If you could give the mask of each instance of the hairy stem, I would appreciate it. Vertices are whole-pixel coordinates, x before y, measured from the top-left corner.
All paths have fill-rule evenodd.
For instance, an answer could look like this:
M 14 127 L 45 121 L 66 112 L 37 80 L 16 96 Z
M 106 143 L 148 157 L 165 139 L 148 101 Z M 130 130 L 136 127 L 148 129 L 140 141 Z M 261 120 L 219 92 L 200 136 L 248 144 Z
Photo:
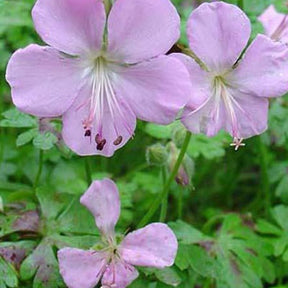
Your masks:
M 263 198 L 265 201 L 265 213 L 268 214 L 271 206 L 271 195 L 269 178 L 268 171 L 268 156 L 267 149 L 264 143 L 263 142 L 261 135 L 259 138 L 259 156 L 261 172 L 261 188 L 262 192 L 261 194 Z
M 85 160 L 85 164 L 86 180 L 89 187 L 92 182 L 92 174 L 91 169 L 90 162 L 88 157 L 86 157 Z
M 182 187 L 181 186 L 178 192 L 178 206 L 177 204 L 178 208 L 177 206 L 178 210 L 177 208 L 178 212 L 178 219 L 182 219 L 183 213 L 183 194 L 184 190 L 183 192 L 184 188 Z
M 38 160 L 39 162 L 38 169 L 34 183 L 34 187 L 33 185 L 34 190 L 36 190 L 39 184 L 40 179 L 42 174 L 43 166 L 44 151 L 40 149 L 39 152 L 39 160 Z
M 167 196 L 169 192 L 170 187 L 174 180 L 182 163 L 184 157 L 188 147 L 191 137 L 191 133 L 187 130 L 185 139 L 179 155 L 174 167 L 164 187 L 162 192 L 158 197 L 153 203 L 148 211 L 144 216 L 138 225 L 138 228 L 141 227 L 145 226 L 150 220 L 156 212 L 161 204 L 161 203 Z
M 168 194 L 167 194 L 162 201 L 161 208 L 160 216 L 159 221 L 161 222 L 165 222 L 167 214 L 168 204 Z M 162 169 L 163 188 L 165 185 L 167 176 L 166 175 L 166 169 L 164 166 Z

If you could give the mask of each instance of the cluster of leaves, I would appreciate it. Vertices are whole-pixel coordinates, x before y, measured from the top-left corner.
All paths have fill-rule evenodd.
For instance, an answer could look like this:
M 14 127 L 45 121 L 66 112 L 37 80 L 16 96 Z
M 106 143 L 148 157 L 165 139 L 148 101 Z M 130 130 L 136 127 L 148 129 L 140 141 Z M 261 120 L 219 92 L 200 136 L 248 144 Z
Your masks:
M 0 121 L 0 288 L 40 288 L 65 287 L 59 274 L 56 251 L 65 246 L 78 247 L 84 249 L 92 246 L 100 239 L 93 218 L 79 202 L 80 197 L 87 187 L 90 173 L 93 179 L 108 177 L 115 179 L 120 190 L 122 209 L 118 230 L 123 233 L 135 227 L 161 191 L 163 172 L 158 166 L 149 166 L 145 159 L 146 148 L 156 144 L 165 147 L 171 142 L 179 149 L 183 142 L 185 130 L 178 122 L 168 126 L 162 126 L 139 122 L 135 138 L 111 159 L 96 157 L 83 159 L 72 154 L 62 143 L 60 122 L 56 119 L 39 119 L 23 114 L 12 107 L 8 87 L 4 80 L 5 68 L 11 53 L 18 48 L 39 40 L 33 29 L 30 12 L 35 0 L 0 0 L 0 88 L 2 117 Z M 248 140 L 245 148 L 236 153 L 229 145 L 231 139 L 224 132 L 213 138 L 194 134 L 185 155 L 193 162 L 193 172 L 189 175 L 192 185 L 185 187 L 173 183 L 168 201 L 167 221 L 179 240 L 179 250 L 174 266 L 163 270 L 141 269 L 141 276 L 132 284 L 131 288 L 163 288 L 167 287 L 194 288 L 286 288 L 288 284 L 288 194 L 287 190 L 288 178 L 288 128 L 288 98 L 272 100 L 269 118 L 269 131 L 260 137 Z M 283 0 L 244 0 L 244 8 L 253 23 L 253 35 L 263 31 L 256 17 L 270 4 L 274 3 L 279 11 L 288 12 Z M 203 1 L 173 0 L 181 16 L 183 33 L 179 44 L 188 45 L 185 28 L 188 17 L 192 9 L 191 2 L 195 7 Z M 159 212 L 152 221 L 159 221 Z M 238 4 L 234 0 L 229 3 Z

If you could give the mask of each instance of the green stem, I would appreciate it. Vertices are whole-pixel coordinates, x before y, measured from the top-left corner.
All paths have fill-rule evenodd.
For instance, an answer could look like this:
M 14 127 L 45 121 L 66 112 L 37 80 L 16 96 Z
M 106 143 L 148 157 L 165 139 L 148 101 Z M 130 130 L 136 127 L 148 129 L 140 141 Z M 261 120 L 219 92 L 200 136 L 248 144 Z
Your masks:
M 181 187 L 180 188 L 178 192 L 178 208 L 177 206 L 178 210 L 178 219 L 182 219 L 183 213 L 183 189 L 185 188 Z
M 244 0 L 238 0 L 237 4 L 240 9 L 243 10 L 244 10 Z
M 34 187 L 33 185 L 34 190 L 36 190 L 39 184 L 40 179 L 42 174 L 43 166 L 44 151 L 40 149 L 39 152 L 39 162 L 38 169 L 34 183 Z
M 88 157 L 86 157 L 85 160 L 85 164 L 86 180 L 89 187 L 92 182 L 92 175 L 91 171 L 90 162 Z
M 154 202 L 148 211 L 144 216 L 138 225 L 138 228 L 145 226 L 150 220 L 156 212 L 158 209 L 161 203 L 167 196 L 169 192 L 170 187 L 176 176 L 181 165 L 186 152 L 191 138 L 191 133 L 187 130 L 185 139 L 179 155 L 174 167 L 164 187 L 162 192 Z
M 167 216 L 168 200 L 168 194 L 167 194 L 162 201 L 160 216 L 159 221 L 161 222 L 165 222 L 166 216 Z M 165 186 L 166 180 L 167 176 L 166 178 L 166 169 L 164 166 L 162 169 L 162 173 L 163 187 Z
M 261 135 L 259 138 L 259 156 L 261 172 L 261 193 L 261 198 L 265 200 L 265 213 L 268 214 L 271 206 L 271 202 L 270 185 L 268 171 L 268 156 L 267 149 L 264 143 L 263 142 Z

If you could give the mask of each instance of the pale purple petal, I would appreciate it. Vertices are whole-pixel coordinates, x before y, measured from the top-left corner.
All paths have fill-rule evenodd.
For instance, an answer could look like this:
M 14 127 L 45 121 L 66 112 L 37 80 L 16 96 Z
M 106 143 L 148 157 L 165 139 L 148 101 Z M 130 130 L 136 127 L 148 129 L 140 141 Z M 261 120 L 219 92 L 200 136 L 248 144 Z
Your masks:
M 180 109 L 184 107 L 188 100 L 191 90 L 191 85 L 189 75 L 183 64 L 179 60 L 166 56 L 160 56 L 160 57 L 129 67 L 124 67 L 118 71 L 115 87 L 117 94 L 125 97 L 131 108 L 138 118 L 142 120 L 163 124 L 171 123 L 175 118 Z
M 128 234 L 124 239 L 119 248 L 119 252 L 122 258 L 128 263 L 138 266 L 144 266 L 162 268 L 173 265 L 176 255 L 178 247 L 177 240 L 173 232 L 166 224 L 158 223 L 154 223 L 148 225 L 143 228 Z
M 82 84 L 81 75 L 82 71 L 79 65 L 79 60 L 75 58 L 68 58 L 54 49 L 49 47 L 43 47 L 36 45 L 31 45 L 26 48 L 20 49 L 13 54 L 8 64 L 6 75 L 7 80 L 12 89 L 12 99 L 16 107 L 22 111 L 28 113 L 41 117 L 53 117 L 62 115 L 72 104 L 77 95 Z
M 231 68 L 236 61 L 247 44 L 250 36 L 251 28 L 250 21 L 243 11 L 240 10 L 237 6 L 220 2 L 215 2 L 213 3 L 204 3 L 191 13 L 187 26 L 187 30 L 190 47 L 193 52 L 207 65 L 209 69 L 218 72 L 222 72 Z
M 118 220 L 120 213 L 120 204 L 118 188 L 112 180 L 106 178 L 106 179 L 94 181 L 90 186 L 83 196 L 81 197 L 80 202 L 89 209 L 92 214 L 94 215 L 96 224 L 99 229 L 103 234 L 107 236 L 111 236 L 114 232 L 114 227 Z
M 77 55 L 90 51 L 97 51 L 101 49 L 106 18 L 103 1 L 99 0 L 38 0 L 33 9 L 32 14 L 36 30 L 45 42 L 55 48 L 63 52 L 73 55 Z
M 90 99 L 93 93 L 91 85 L 86 85 L 81 92 L 81 96 L 77 98 L 73 105 L 71 107 L 63 116 L 63 128 L 62 132 L 63 138 L 67 146 L 79 155 L 103 155 L 109 157 L 113 155 L 116 150 L 124 146 L 133 135 L 136 125 L 136 117 L 126 102 L 121 95 L 113 95 L 115 100 L 112 104 L 106 93 L 104 96 L 104 103 L 100 104 L 99 101 L 95 104 L 99 108 L 90 126 L 91 136 L 89 137 L 85 136 L 85 130 L 83 127 L 83 121 L 89 117 L 92 107 L 90 107 Z M 95 141 L 96 135 L 100 133 L 101 135 L 101 139 L 105 140 L 106 142 L 102 149 L 97 149 L 97 144 Z M 121 142 L 116 143 L 117 139 L 121 139 Z
M 131 1 L 123 0 L 117 0 L 114 4 L 108 18 L 108 51 L 116 58 L 128 63 L 134 63 L 166 53 L 178 39 L 180 35 L 180 19 L 175 8 L 169 0 L 135 0 Z
M 288 90 L 288 50 L 286 45 L 274 41 L 263 35 L 258 35 L 248 49 L 244 57 L 237 68 L 231 73 L 227 79 L 232 86 L 244 93 L 262 97 L 277 97 L 285 94 Z
M 66 284 L 69 288 L 94 288 L 99 281 L 103 274 L 105 270 L 107 262 L 107 256 L 102 252 L 97 252 L 93 250 L 84 251 L 79 249 L 71 248 L 65 248 L 58 251 L 58 258 L 59 262 L 60 272 Z
M 210 95 L 211 83 L 209 74 L 204 70 L 190 57 L 184 54 L 180 53 L 174 53 L 170 55 L 176 58 L 182 62 L 185 66 L 189 74 L 192 88 L 190 93 L 186 107 L 189 107 L 189 110 L 193 110 L 197 108 L 208 99 Z
M 137 270 L 131 265 L 126 263 L 119 259 L 117 260 L 112 260 L 112 262 L 107 268 L 105 272 L 101 281 L 102 285 L 103 288 L 108 288 L 112 287 L 123 288 L 127 287 L 133 281 L 137 278 L 139 274 Z
M 265 30 L 266 35 L 274 39 L 275 40 L 279 40 L 286 43 L 288 42 L 288 19 L 286 15 L 281 13 L 278 13 L 275 9 L 274 5 L 270 5 L 258 18 L 258 19 L 262 24 Z
M 264 98 L 255 97 L 254 95 L 241 93 L 241 91 L 235 90 L 231 90 L 230 92 L 233 98 L 232 101 L 234 107 L 236 122 L 235 124 L 236 128 L 233 125 L 231 118 L 227 112 L 225 130 L 229 132 L 231 136 L 241 139 L 242 138 L 246 139 L 256 135 L 260 135 L 266 131 L 268 123 L 268 115 L 269 101 Z M 234 128 L 236 130 L 234 133 Z

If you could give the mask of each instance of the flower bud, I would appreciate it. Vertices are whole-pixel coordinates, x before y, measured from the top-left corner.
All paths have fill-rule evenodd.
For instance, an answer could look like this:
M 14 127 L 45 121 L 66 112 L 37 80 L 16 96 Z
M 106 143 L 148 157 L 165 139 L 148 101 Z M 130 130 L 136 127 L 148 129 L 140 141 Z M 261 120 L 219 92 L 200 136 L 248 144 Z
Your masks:
M 168 154 L 166 149 L 162 144 L 158 143 L 147 148 L 146 153 L 146 159 L 149 165 L 162 166 L 166 165 L 168 157 Z
M 0 195 L 0 213 L 4 212 L 4 207 L 2 198 Z
M 187 186 L 191 184 L 191 179 L 194 173 L 194 161 L 186 154 L 179 169 L 177 174 L 175 178 L 175 180 L 179 185 L 183 186 Z M 168 167 L 169 171 L 172 171 L 178 158 L 180 151 L 173 142 L 171 142 L 167 144 L 167 149 L 169 154 L 168 163 Z
M 183 144 L 185 139 L 187 130 L 185 129 L 183 125 L 177 125 L 173 130 L 172 135 L 172 139 L 174 143 L 175 143 L 177 147 L 182 147 Z

